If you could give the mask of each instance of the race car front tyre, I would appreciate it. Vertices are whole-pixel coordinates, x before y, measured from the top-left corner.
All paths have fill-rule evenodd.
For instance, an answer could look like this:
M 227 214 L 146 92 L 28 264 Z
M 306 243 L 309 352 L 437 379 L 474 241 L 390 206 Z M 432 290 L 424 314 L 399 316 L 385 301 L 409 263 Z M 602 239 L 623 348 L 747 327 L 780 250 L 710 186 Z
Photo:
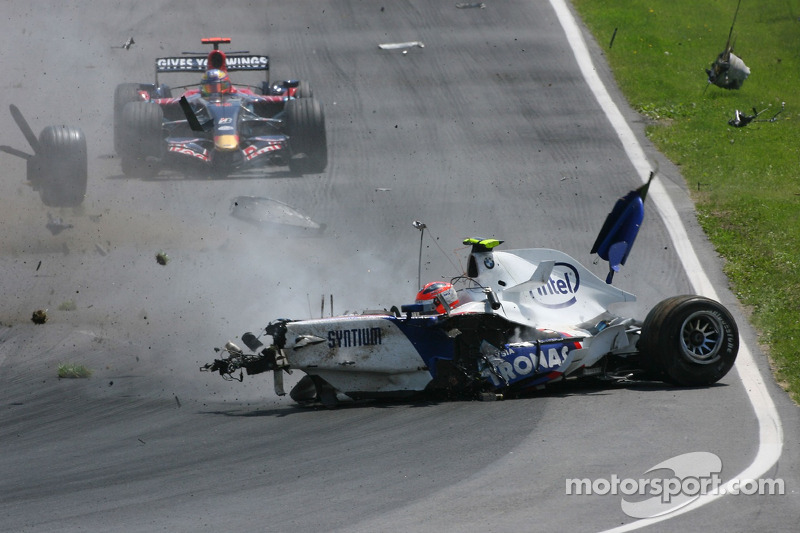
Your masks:
M 664 300 L 651 309 L 644 322 L 638 346 L 639 351 L 652 370 L 660 374 L 665 381 L 684 386 L 699 386 L 713 384 L 727 374 L 734 364 L 739 348 L 738 328 L 730 312 L 718 302 L 701 296 L 691 295 L 681 295 Z
M 28 161 L 28 178 L 39 192 L 42 201 L 45 205 L 53 207 L 75 207 L 82 203 L 86 194 L 88 173 L 87 148 L 85 136 L 79 128 L 63 126 L 49 126 L 43 129 L 39 137 L 39 150 L 35 156 Z
M 328 408 L 336 408 L 344 399 L 348 398 L 344 395 L 339 395 L 334 387 L 319 376 L 315 375 L 306 375 L 296 384 L 290 392 L 290 397 L 296 402 L 301 405 L 307 405 L 319 402 L 324 406 Z
M 154 176 L 158 171 L 158 160 L 162 159 L 163 143 L 163 111 L 159 105 L 146 102 L 129 102 L 123 109 L 121 120 L 122 127 L 121 144 L 119 154 L 122 160 L 123 173 L 131 177 L 145 178 Z
M 301 80 L 298 85 L 297 90 L 295 94 L 296 98 L 313 98 L 313 90 L 309 82 Z
M 124 83 L 116 86 L 114 98 L 114 115 L 113 120 L 114 148 L 116 153 L 120 154 L 122 143 L 122 133 L 123 129 L 122 116 L 122 112 L 126 104 L 130 102 L 142 101 L 139 93 L 140 87 L 140 83 Z
M 305 174 L 320 173 L 324 171 L 327 165 L 328 158 L 324 111 L 321 103 L 313 98 L 300 98 L 287 101 L 285 107 L 286 127 L 292 154 L 289 164 L 290 171 L 296 174 Z

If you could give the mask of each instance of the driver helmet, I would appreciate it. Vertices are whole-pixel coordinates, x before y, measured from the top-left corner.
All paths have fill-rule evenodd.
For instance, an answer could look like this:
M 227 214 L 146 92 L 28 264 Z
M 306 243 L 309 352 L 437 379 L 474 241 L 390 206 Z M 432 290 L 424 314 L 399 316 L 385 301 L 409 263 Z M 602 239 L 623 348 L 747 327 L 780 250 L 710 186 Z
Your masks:
M 201 94 L 204 96 L 209 96 L 213 94 L 229 94 L 232 90 L 231 84 L 228 76 L 226 72 L 220 69 L 213 69 L 206 71 L 201 81 Z
M 448 310 L 456 307 L 459 303 L 458 296 L 456 291 L 451 283 L 440 281 L 427 283 L 418 293 L 416 297 L 416 303 L 420 304 L 433 301 L 438 296 L 439 298 L 435 302 L 436 311 L 441 314 L 447 312 L 441 302 L 448 306 Z

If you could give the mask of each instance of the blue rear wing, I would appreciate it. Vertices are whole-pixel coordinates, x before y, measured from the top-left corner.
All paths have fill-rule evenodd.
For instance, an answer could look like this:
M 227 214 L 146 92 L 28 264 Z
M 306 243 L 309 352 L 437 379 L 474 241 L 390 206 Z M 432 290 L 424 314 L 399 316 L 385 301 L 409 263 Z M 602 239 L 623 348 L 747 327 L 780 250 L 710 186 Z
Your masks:
M 626 261 L 642 223 L 644 216 L 644 202 L 650 184 L 655 174 L 651 172 L 647 182 L 642 186 L 630 192 L 618 200 L 604 222 L 590 253 L 597 253 L 600 258 L 609 262 L 609 273 L 606 279 L 606 284 L 611 284 L 614 275 Z

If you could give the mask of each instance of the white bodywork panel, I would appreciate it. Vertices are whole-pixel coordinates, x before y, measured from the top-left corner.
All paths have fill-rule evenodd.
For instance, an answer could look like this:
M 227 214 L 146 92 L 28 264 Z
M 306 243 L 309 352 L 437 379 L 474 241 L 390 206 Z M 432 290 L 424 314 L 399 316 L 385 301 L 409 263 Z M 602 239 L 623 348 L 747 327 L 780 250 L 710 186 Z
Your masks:
M 491 288 L 496 294 L 502 305 L 495 313 L 515 322 L 533 327 L 556 329 L 570 328 L 594 318 L 607 311 L 610 304 L 635 300 L 635 296 L 610 285 L 596 276 L 567 254 L 553 249 L 521 249 L 508 251 L 484 252 L 471 254 L 478 272 L 476 280 L 481 286 Z M 457 308 L 454 313 L 475 312 L 486 307 L 483 303 L 485 296 L 481 289 L 464 289 L 458 292 L 462 302 L 473 301 L 472 305 Z M 537 279 L 543 273 L 549 273 L 546 279 Z
M 610 351 L 628 346 L 629 340 L 622 326 L 608 327 L 595 338 L 580 325 L 602 316 L 612 303 L 636 300 L 633 295 L 607 284 L 567 254 L 552 249 L 520 249 L 522 250 L 476 252 L 471 254 L 471 274 L 476 287 L 458 290 L 460 305 L 450 311 L 451 316 L 470 314 L 500 316 L 513 323 L 538 329 L 549 329 L 580 338 L 582 348 L 572 352 L 561 368 L 565 375 L 595 363 Z M 286 341 L 283 352 L 291 367 L 321 377 L 339 391 L 377 392 L 422 391 L 433 377 L 424 363 L 436 348 L 422 340 L 419 347 L 413 344 L 402 324 L 389 315 L 354 315 L 286 323 Z M 493 310 L 487 289 L 491 289 L 500 306 Z M 425 351 L 425 360 L 419 353 Z
M 432 377 L 418 352 L 406 335 L 390 320 L 374 315 L 356 315 L 288 323 L 284 352 L 292 367 L 314 375 L 318 375 L 341 391 L 361 391 L 382 392 L 408 390 L 423 390 Z M 310 338 L 319 339 L 315 342 L 309 342 Z

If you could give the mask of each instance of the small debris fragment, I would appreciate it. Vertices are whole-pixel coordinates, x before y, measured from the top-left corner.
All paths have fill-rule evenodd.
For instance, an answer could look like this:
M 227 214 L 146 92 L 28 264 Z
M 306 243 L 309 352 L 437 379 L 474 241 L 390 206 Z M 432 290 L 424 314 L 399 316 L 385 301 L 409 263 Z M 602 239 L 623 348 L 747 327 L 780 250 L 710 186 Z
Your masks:
M 47 310 L 40 309 L 33 312 L 31 320 L 35 324 L 40 325 L 46 323 L 48 319 Z
M 156 254 L 156 260 L 158 264 L 163 266 L 167 265 L 169 259 L 168 255 L 165 252 L 161 251 Z
M 234 198 L 231 203 L 231 215 L 237 218 L 260 225 L 279 225 L 303 231 L 310 230 L 321 233 L 325 230 L 325 224 L 318 223 L 291 206 L 280 201 L 264 197 L 240 196 Z
M 613 47 L 613 45 L 615 38 L 617 34 L 618 29 L 619 28 L 615 27 L 609 44 L 609 49 Z
M 485 9 L 486 5 L 482 2 L 477 2 L 473 3 L 456 3 L 456 8 L 461 9 L 476 8 Z
M 478 399 L 485 402 L 492 401 L 500 401 L 504 400 L 503 394 L 494 393 L 490 392 L 483 392 L 479 395 Z
M 38 272 L 42 264 L 42 261 L 40 260 L 37 265 L 36 270 Z
M 390 188 L 384 188 L 380 187 L 375 189 L 376 192 L 387 192 L 393 190 Z
M 386 50 L 392 50 L 405 49 L 415 47 L 424 48 L 425 46 L 423 42 L 417 41 L 409 41 L 411 42 L 390 43 L 378 44 L 379 48 Z
M 176 395 L 175 397 L 176 403 L 178 408 L 182 407 L 181 406 L 181 403 L 178 397 Z
M 57 235 L 61 232 L 66 229 L 72 228 L 74 226 L 71 224 L 67 224 L 59 217 L 53 217 L 51 213 L 48 212 L 48 222 L 46 226 L 52 235 Z
M 73 379 L 90 378 L 93 372 L 88 368 L 81 364 L 69 363 L 61 363 L 58 368 L 58 375 L 59 379 Z
M 129 50 L 135 43 L 134 38 L 131 36 L 127 41 L 120 46 L 113 46 L 110 48 L 122 49 Z
M 781 108 L 772 118 L 765 120 L 757 120 L 757 117 L 767 110 L 766 109 L 759 112 L 753 106 L 753 115 L 746 115 L 736 108 L 734 117 L 728 121 L 728 125 L 735 127 L 743 127 L 752 122 L 773 122 L 777 121 L 777 117 L 785 110 L 785 102 L 782 101 Z

